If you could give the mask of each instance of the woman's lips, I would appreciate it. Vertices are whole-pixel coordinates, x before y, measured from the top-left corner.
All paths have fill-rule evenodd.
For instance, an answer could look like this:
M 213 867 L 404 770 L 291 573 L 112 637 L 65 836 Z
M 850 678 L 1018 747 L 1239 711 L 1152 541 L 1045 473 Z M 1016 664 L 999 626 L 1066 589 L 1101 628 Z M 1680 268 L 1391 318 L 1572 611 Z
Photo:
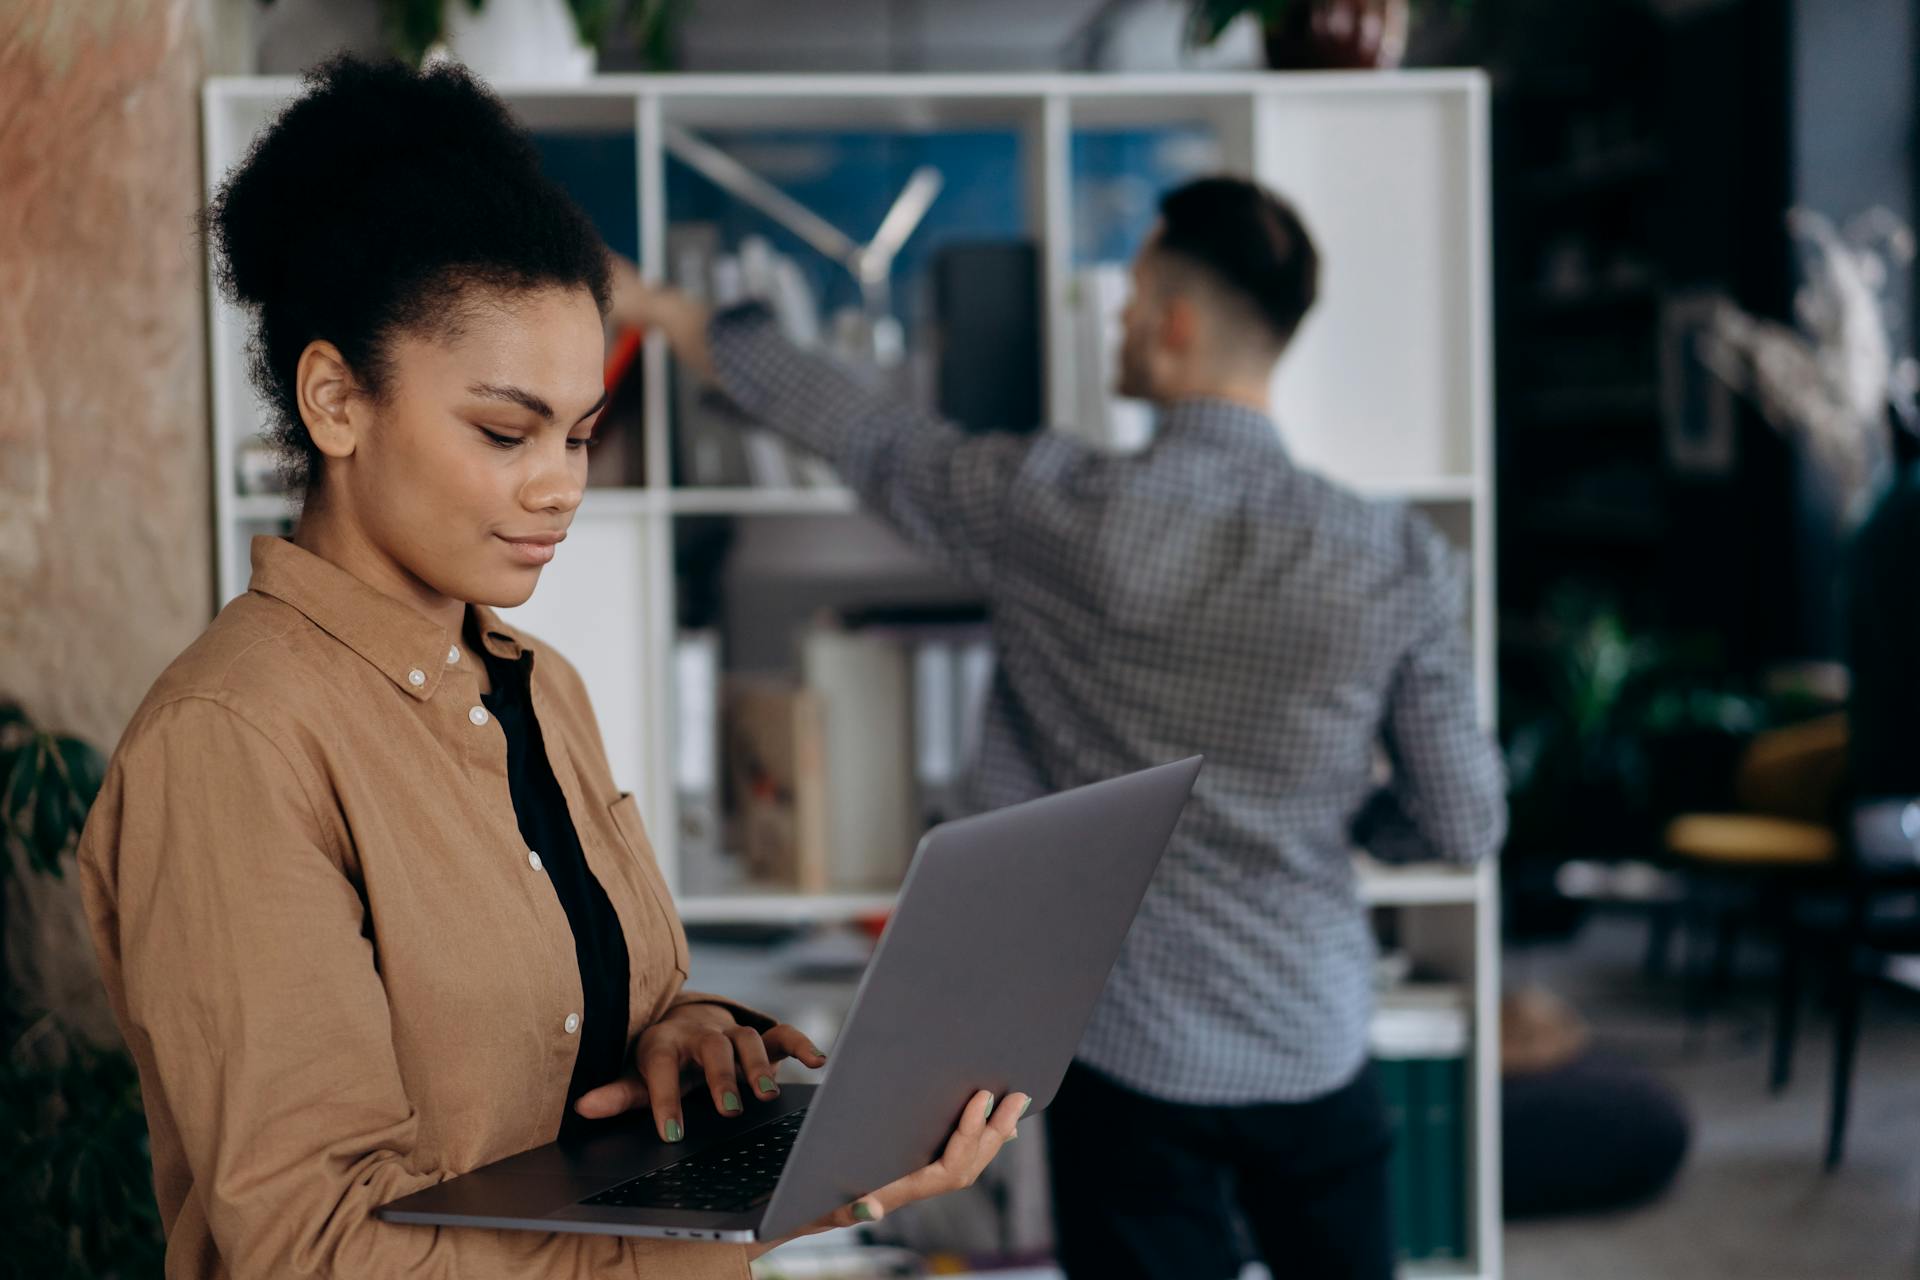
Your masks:
M 510 549 L 515 558 L 526 564 L 537 566 L 548 564 L 554 557 L 558 543 L 566 538 L 564 533 L 547 533 L 520 537 L 499 536 Z

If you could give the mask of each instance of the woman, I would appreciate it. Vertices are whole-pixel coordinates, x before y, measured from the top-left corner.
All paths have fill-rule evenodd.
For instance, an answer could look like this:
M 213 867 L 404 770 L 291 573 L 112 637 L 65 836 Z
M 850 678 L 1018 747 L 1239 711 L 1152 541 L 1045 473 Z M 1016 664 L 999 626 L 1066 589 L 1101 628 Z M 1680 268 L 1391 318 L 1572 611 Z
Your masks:
M 256 539 L 252 585 L 160 679 L 126 731 L 82 844 L 83 890 L 110 997 L 142 1075 L 170 1276 L 743 1277 L 749 1252 L 737 1246 L 389 1225 L 373 1211 L 398 1196 L 554 1138 L 560 1129 L 646 1105 L 664 1141 L 682 1137 L 682 1074 L 705 1085 L 685 1102 L 739 1114 L 742 1090 L 773 1097 L 777 1060 L 826 1061 L 797 1031 L 716 998 L 685 992 L 686 945 L 631 796 L 616 792 L 584 688 L 564 660 L 490 612 L 526 600 L 578 508 L 598 409 L 608 282 L 604 247 L 578 210 L 541 175 L 530 143 L 497 101 L 454 68 L 420 73 L 340 59 L 319 69 L 215 198 L 207 221 L 225 292 L 254 311 L 253 373 L 306 504 L 293 540 Z M 985 1093 L 972 1099 L 941 1161 L 812 1227 L 844 1226 L 972 1181 L 1014 1129 L 1024 1098 L 994 1115 Z

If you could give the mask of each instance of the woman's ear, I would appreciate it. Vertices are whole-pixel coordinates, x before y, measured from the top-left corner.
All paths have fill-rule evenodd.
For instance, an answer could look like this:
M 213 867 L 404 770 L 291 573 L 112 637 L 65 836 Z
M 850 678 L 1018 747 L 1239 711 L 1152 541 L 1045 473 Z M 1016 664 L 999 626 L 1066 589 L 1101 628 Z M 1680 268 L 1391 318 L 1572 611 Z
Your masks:
M 356 406 L 358 387 L 343 356 L 331 342 L 315 339 L 302 352 L 297 366 L 295 384 L 297 403 L 301 418 L 319 451 L 329 458 L 344 459 L 354 454 L 360 427 Z

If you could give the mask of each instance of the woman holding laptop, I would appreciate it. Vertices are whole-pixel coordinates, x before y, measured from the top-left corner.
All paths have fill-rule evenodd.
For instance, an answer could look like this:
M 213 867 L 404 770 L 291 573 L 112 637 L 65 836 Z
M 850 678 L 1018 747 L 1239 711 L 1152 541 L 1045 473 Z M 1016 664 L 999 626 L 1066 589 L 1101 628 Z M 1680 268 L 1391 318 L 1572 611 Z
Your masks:
M 565 659 L 492 613 L 527 600 L 579 506 L 602 390 L 606 252 L 585 218 L 541 173 L 530 141 L 491 95 L 453 67 L 422 72 L 339 59 L 320 68 L 217 194 L 207 220 L 222 288 L 253 313 L 252 372 L 305 507 L 292 539 L 255 539 L 252 584 L 159 679 L 123 737 L 81 846 L 82 890 L 115 1013 L 141 1071 L 171 1276 L 743 1277 L 753 1246 L 399 1225 L 375 1217 L 382 1204 L 632 1108 L 647 1108 L 662 1141 L 684 1136 L 683 1081 L 705 1085 L 686 1102 L 733 1114 L 777 1094 L 774 1063 L 826 1061 L 798 1031 L 716 997 L 686 991 L 687 947 L 632 797 L 616 790 L 584 687 Z M 939 1161 L 808 1228 L 844 1226 L 972 1182 L 1013 1132 L 1026 1098 L 974 1095 Z

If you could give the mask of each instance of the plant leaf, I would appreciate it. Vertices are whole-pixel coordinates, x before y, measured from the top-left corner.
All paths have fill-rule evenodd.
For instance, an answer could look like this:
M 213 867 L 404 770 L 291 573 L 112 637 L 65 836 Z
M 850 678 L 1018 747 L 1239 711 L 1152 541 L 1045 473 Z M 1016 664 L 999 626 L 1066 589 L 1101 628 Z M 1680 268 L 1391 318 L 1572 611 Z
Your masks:
M 78 800 L 82 823 L 86 811 L 90 809 L 103 784 L 107 761 L 101 752 L 89 743 L 79 738 L 62 736 L 55 739 L 57 756 L 69 794 Z

